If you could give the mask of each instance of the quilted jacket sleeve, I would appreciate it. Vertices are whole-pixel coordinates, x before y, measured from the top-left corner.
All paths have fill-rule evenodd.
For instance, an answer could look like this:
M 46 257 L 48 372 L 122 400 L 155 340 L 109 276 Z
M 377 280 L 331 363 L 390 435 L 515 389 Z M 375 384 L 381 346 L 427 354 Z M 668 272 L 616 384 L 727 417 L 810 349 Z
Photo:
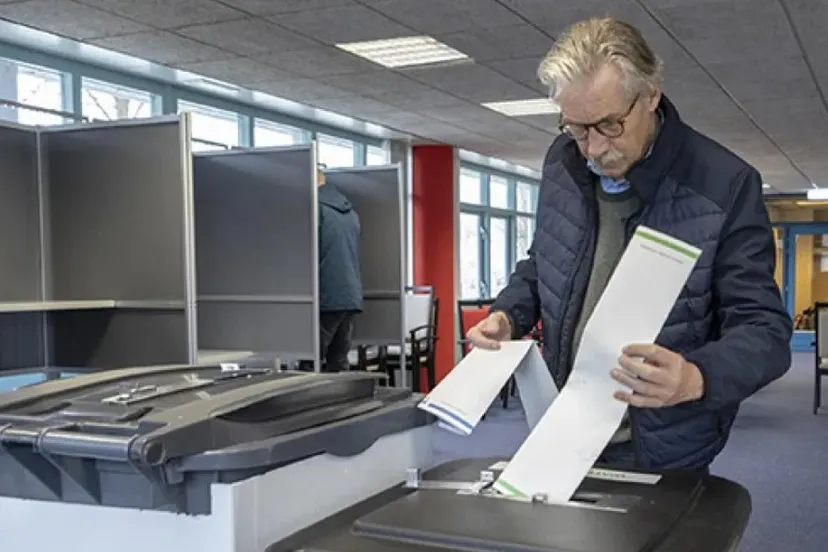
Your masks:
M 687 359 L 699 367 L 705 382 L 703 404 L 714 410 L 740 402 L 786 373 L 791 363 L 790 339 L 793 331 L 791 318 L 784 308 L 775 279 L 776 251 L 774 236 L 762 195 L 761 178 L 757 171 L 750 169 L 739 175 L 714 265 L 714 307 L 719 326 L 718 339 L 687 355 Z
M 497 297 L 490 312 L 502 311 L 509 317 L 512 328 L 512 338 L 517 339 L 529 333 L 534 327 L 539 319 L 540 305 L 537 286 L 537 273 L 534 252 L 530 251 L 528 258 L 518 262 L 514 271 L 507 285 Z

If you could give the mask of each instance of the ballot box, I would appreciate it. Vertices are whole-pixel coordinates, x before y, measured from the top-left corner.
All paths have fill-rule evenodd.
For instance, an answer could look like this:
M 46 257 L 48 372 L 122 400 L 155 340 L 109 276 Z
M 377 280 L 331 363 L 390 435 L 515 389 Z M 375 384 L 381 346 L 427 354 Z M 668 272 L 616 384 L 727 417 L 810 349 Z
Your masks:
M 751 513 L 751 499 L 747 490 L 737 483 L 702 472 L 674 472 L 656 473 L 634 472 L 601 467 L 592 469 L 570 501 L 563 503 L 550 503 L 542 495 L 518 499 L 498 494 L 491 487 L 504 463 L 495 459 L 450 461 L 424 473 L 414 468 L 402 475 L 400 484 L 269 547 L 266 552 L 419 552 L 443 550 L 518 552 L 730 552 L 737 549 Z

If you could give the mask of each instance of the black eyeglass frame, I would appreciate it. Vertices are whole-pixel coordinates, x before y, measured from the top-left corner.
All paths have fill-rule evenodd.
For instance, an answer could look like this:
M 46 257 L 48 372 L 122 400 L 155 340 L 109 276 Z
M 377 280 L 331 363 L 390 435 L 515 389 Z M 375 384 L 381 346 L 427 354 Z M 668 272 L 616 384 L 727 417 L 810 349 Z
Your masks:
M 624 114 L 620 116 L 609 116 L 594 123 L 563 123 L 559 125 L 558 129 L 560 133 L 565 134 L 574 140 L 581 141 L 588 137 L 590 129 L 593 129 L 601 135 L 611 139 L 621 136 L 625 130 L 625 124 L 641 97 L 640 92 L 633 100 Z M 576 133 L 572 131 L 573 126 L 579 128 L 582 132 Z

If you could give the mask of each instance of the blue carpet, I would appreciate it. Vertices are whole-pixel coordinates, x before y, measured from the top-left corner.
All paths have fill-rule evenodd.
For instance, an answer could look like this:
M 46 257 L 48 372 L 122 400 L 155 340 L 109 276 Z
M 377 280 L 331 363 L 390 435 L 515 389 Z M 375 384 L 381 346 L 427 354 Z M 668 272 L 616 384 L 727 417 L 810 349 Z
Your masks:
M 828 455 L 828 408 L 819 416 L 811 415 L 813 355 L 796 354 L 793 366 L 787 375 L 744 403 L 727 446 L 711 468 L 714 473 L 741 483 L 750 490 L 753 500 L 753 514 L 739 552 L 825 552 L 828 542 L 828 525 L 823 521 L 828 508 L 828 472 L 824 468 Z M 471 436 L 460 437 L 438 429 L 434 445 L 439 461 L 466 457 L 509 456 L 515 452 L 528 432 L 519 404 L 513 400 L 505 411 L 497 403 Z

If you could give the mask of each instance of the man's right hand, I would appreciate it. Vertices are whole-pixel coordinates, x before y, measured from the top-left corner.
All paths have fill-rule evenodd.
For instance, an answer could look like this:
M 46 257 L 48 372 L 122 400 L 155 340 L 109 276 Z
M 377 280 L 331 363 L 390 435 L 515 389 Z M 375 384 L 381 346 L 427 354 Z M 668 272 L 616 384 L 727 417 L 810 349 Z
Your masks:
M 512 334 L 512 330 L 510 321 L 507 315 L 502 312 L 498 311 L 491 314 L 468 331 L 466 336 L 473 347 L 478 347 L 484 349 L 495 350 L 500 348 L 500 342 L 509 340 Z

